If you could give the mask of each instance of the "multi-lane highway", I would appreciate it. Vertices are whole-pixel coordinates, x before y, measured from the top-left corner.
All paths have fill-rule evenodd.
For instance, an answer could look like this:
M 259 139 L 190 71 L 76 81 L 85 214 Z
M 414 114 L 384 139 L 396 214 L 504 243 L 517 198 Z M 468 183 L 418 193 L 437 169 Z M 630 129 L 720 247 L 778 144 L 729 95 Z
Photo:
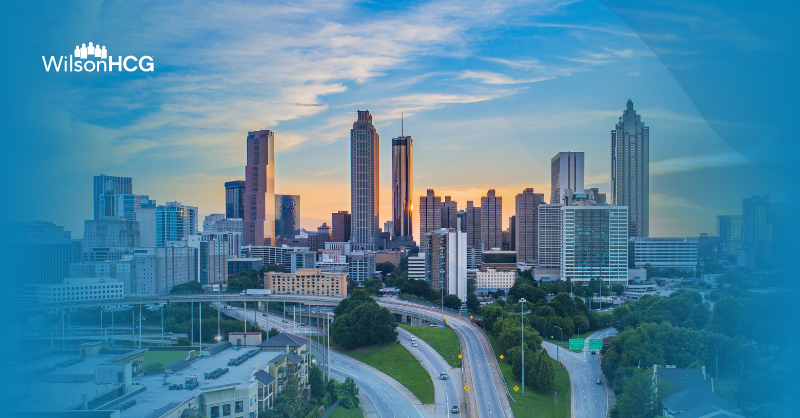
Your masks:
M 588 347 L 588 339 L 603 338 L 616 334 L 616 329 L 608 328 L 591 334 L 585 341 L 583 352 L 572 352 L 564 348 L 557 349 L 556 345 L 544 341 L 543 346 L 552 358 L 558 358 L 570 372 L 572 399 L 572 417 L 605 418 L 613 398 L 613 391 L 607 384 L 600 368 L 601 354 L 598 349 L 594 355 Z
M 434 417 L 461 417 L 461 411 L 464 407 L 459 389 L 461 385 L 459 381 L 460 375 L 460 370 L 451 368 L 449 364 L 428 344 L 402 328 L 398 328 L 398 338 L 401 343 L 422 365 L 430 375 L 434 385 L 435 394 Z M 451 416 L 453 406 L 459 406 L 459 414 Z M 441 372 L 447 376 L 446 380 L 441 379 Z M 417 347 L 413 347 L 413 343 L 417 343 Z M 412 336 L 416 341 L 411 341 Z

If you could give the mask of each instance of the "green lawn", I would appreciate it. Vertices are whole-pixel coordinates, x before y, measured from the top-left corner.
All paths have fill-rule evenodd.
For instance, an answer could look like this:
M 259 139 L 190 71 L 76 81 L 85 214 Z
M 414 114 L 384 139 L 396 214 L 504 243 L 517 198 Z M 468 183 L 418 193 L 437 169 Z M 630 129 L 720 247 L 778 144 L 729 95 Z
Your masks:
M 568 371 L 560 369 L 555 359 L 549 358 L 555 371 L 555 388 L 558 393 L 558 405 L 554 405 L 554 393 L 543 394 L 533 389 L 530 385 L 526 383 L 525 397 L 521 395 L 521 389 L 518 393 L 513 390 L 514 386 L 521 387 L 521 383 L 513 374 L 511 365 L 502 360 L 497 361 L 516 402 L 510 401 L 511 408 L 516 418 L 536 417 L 553 418 L 569 418 L 571 409 L 570 392 L 570 381 Z M 489 339 L 493 346 L 497 346 L 495 338 L 489 334 Z
M 144 354 L 144 359 L 145 365 L 152 363 L 162 363 L 164 366 L 178 360 L 186 360 L 188 356 L 188 351 L 157 351 L 147 350 Z
M 389 375 L 407 388 L 424 404 L 432 404 L 434 400 L 434 388 L 430 376 L 420 363 L 398 342 L 393 342 L 374 346 L 362 347 L 351 350 L 344 350 L 331 340 L 331 347 L 344 354 L 369 365 Z
M 408 331 L 427 343 L 435 350 L 449 363 L 451 367 L 457 368 L 461 368 L 461 361 L 458 357 L 461 352 L 458 338 L 454 331 L 446 326 L 443 333 L 441 328 L 423 327 L 415 327 L 404 325 L 398 325 L 402 328 Z
M 330 418 L 363 418 L 364 414 L 360 408 L 347 409 L 340 406 L 331 414 Z

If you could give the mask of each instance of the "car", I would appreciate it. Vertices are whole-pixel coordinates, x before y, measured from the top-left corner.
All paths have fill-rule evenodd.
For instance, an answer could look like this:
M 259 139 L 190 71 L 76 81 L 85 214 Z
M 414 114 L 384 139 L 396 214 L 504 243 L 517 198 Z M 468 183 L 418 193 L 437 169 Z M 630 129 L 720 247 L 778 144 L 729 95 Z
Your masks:
M 262 313 L 263 318 L 264 317 L 267 317 L 268 316 L 267 313 Z
M 412 347 L 418 347 L 418 344 L 416 343 L 412 343 Z
M 281 321 L 284 323 L 288 323 L 288 320 L 285 319 Z
M 173 335 L 173 332 L 164 332 L 165 335 Z
M 596 351 L 591 351 L 592 356 L 593 355 L 596 355 L 597 354 Z
M 451 410 L 451 413 L 459 413 L 460 411 L 459 407 L 456 405 L 454 405 Z
M 597 379 L 596 382 L 597 385 L 602 385 L 603 383 L 601 379 Z
M 441 372 L 440 375 L 440 379 L 443 380 L 447 380 L 448 378 L 447 374 L 443 372 Z
M 416 339 L 413 335 L 411 338 L 410 336 L 410 341 L 416 341 Z

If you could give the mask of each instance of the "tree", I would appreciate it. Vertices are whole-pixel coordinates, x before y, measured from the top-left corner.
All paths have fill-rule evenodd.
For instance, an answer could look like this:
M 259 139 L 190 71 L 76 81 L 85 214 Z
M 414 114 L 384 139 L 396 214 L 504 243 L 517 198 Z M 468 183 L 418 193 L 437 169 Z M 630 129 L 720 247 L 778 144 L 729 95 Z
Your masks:
M 509 314 L 504 309 L 496 304 L 490 304 L 492 305 L 485 306 L 482 310 L 483 323 L 485 328 L 488 332 L 492 332 L 496 321 L 507 316 Z
M 281 333 L 280 332 L 280 331 L 274 327 L 268 331 L 268 338 L 271 338 Z
M 266 411 L 270 413 L 266 417 L 273 418 L 292 418 L 304 416 L 304 402 L 302 401 L 298 378 L 291 376 L 285 386 L 283 391 L 276 399 L 273 410 Z
M 322 398 L 326 392 L 326 387 L 322 371 L 318 366 L 312 365 L 309 372 L 309 382 L 311 389 L 311 396 L 318 399 Z
M 462 302 L 460 298 L 456 295 L 452 294 L 449 294 L 445 296 L 444 297 L 443 303 L 445 307 L 456 310 L 461 308 Z
M 392 273 L 395 269 L 396 268 L 394 264 L 390 262 L 384 262 L 376 264 L 376 270 L 380 271 L 382 275 L 382 276 L 386 276 Z
M 635 368 L 625 383 L 622 394 L 617 397 L 617 402 L 611 410 L 609 415 L 613 418 L 650 418 L 654 416 L 658 413 L 660 400 L 671 393 L 671 384 L 662 379 L 657 379 L 656 384 L 653 384 L 652 373 Z
M 749 316 L 747 310 L 738 300 L 731 296 L 727 296 L 714 305 L 713 312 L 706 328 L 714 332 L 719 332 L 732 337 L 743 335 L 749 321 Z
M 144 368 L 144 374 L 149 375 L 155 374 L 159 374 L 163 373 L 163 368 L 164 364 L 159 362 L 154 362 L 152 363 L 148 363 Z
M 475 279 L 467 279 L 467 296 L 466 305 L 468 310 L 474 313 L 479 313 L 480 309 L 480 302 L 476 294 L 475 295 L 476 289 Z
M 506 350 L 506 360 L 512 364 L 512 373 L 516 378 L 521 380 L 522 374 L 522 350 L 519 344 Z M 525 347 L 525 374 L 526 378 L 534 374 L 537 359 L 536 352 Z
M 360 401 L 358 397 L 359 389 L 351 377 L 347 377 L 344 383 L 338 386 L 337 390 L 337 394 L 340 406 L 351 409 L 359 406 Z
M 254 270 L 249 270 L 228 281 L 227 292 L 236 293 L 250 289 L 261 288 L 258 271 Z
M 539 392 L 548 392 L 554 389 L 555 372 L 553 366 L 553 362 L 545 350 L 542 350 L 539 354 L 536 363 L 534 386 Z
M 184 283 L 174 286 L 169 293 L 175 295 L 186 294 L 203 294 L 204 292 L 203 286 L 197 281 L 191 281 Z
M 377 295 L 379 290 L 383 288 L 383 284 L 380 278 L 371 278 L 363 281 L 364 290 L 370 293 L 370 294 Z
M 625 290 L 625 286 L 621 284 L 614 284 L 611 289 L 613 293 L 617 295 L 618 296 L 622 296 Z
M 330 334 L 334 341 L 346 349 L 353 349 L 359 347 L 385 343 L 396 340 L 397 335 L 395 319 L 389 310 L 380 306 L 364 291 L 359 289 L 353 292 L 349 297 L 342 300 L 334 310 L 335 317 L 331 327 Z

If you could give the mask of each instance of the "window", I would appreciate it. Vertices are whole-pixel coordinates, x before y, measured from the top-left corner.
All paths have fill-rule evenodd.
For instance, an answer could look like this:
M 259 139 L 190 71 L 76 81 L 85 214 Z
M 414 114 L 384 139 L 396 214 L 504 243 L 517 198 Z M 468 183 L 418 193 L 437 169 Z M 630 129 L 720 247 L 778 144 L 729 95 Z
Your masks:
M 231 414 L 231 404 L 223 404 L 222 406 L 223 416 L 230 416 Z
M 210 409 L 210 418 L 219 418 L 220 414 L 219 413 L 219 406 L 212 406 Z
M 236 401 L 235 404 L 235 413 L 242 413 L 243 411 L 243 401 Z

